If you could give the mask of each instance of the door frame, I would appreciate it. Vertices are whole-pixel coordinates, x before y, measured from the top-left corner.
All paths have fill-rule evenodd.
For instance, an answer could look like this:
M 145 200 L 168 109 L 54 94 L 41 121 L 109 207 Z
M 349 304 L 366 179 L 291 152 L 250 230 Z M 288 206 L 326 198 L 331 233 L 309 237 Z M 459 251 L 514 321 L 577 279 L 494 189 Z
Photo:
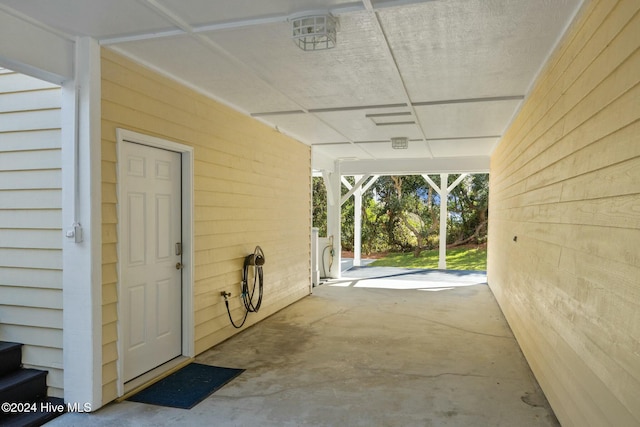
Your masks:
M 194 273 L 194 241 L 193 226 L 194 218 L 193 211 L 194 189 L 193 182 L 194 162 L 193 147 L 121 128 L 116 128 L 116 134 L 117 168 L 116 166 L 117 194 L 118 200 L 122 200 L 122 187 L 120 183 L 120 161 L 124 144 L 128 142 L 140 144 L 155 148 L 177 152 L 181 154 L 182 180 L 181 190 L 182 202 L 182 262 L 184 266 L 182 270 L 182 351 L 181 355 L 190 358 L 195 357 L 195 336 L 193 287 Z M 121 305 L 118 300 L 117 308 L 118 322 L 118 335 L 117 344 L 119 357 L 117 362 L 118 374 L 117 386 L 118 396 L 122 396 L 126 393 L 123 377 L 123 326 L 120 321 L 121 317 Z M 118 252 L 117 272 L 118 276 L 118 296 L 122 295 L 120 259 L 120 255 L 123 251 L 123 239 L 118 238 L 117 248 Z M 117 228 L 118 236 L 123 236 L 125 232 L 122 221 L 118 221 Z M 118 218 L 123 218 L 122 205 L 118 202 Z

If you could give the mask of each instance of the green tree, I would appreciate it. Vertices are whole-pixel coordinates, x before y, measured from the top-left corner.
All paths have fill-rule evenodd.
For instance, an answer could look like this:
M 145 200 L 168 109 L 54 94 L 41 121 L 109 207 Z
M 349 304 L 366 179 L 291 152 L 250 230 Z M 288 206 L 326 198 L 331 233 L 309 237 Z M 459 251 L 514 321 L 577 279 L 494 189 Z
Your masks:
M 413 251 L 417 257 L 423 249 L 434 248 L 438 241 L 440 197 L 427 183 L 422 176 L 384 176 L 379 178 L 368 191 L 363 194 L 362 213 L 362 248 L 364 253 L 394 251 Z M 447 239 L 453 246 L 471 243 L 486 243 L 488 208 L 488 191 L 489 177 L 486 173 L 466 176 L 450 193 L 447 201 L 449 214 Z M 313 226 L 320 228 L 320 235 L 326 236 L 327 194 L 322 178 L 313 178 Z M 353 250 L 354 216 L 354 200 L 351 196 L 341 207 L 341 244 L 344 249 Z M 451 185 L 460 175 L 451 174 L 446 185 Z M 430 176 L 435 184 L 440 186 L 440 175 Z M 347 194 L 346 186 L 342 186 L 341 194 Z M 346 177 L 353 186 L 354 177 Z
M 319 236 L 327 236 L 327 193 L 323 178 L 321 177 L 312 177 L 312 226 L 319 228 Z
M 469 243 L 486 243 L 488 216 L 489 174 L 474 174 L 465 177 L 459 185 L 450 192 L 448 208 L 451 213 L 451 223 L 448 229 L 448 239 L 452 246 L 456 246 Z M 450 177 L 452 183 L 458 177 L 454 175 Z
M 421 176 L 410 175 L 406 176 L 391 176 L 379 178 L 374 185 L 379 202 L 384 206 L 387 212 L 388 220 L 386 227 L 390 249 L 404 251 L 413 250 L 415 255 L 419 256 L 421 250 L 430 246 L 429 239 L 435 230 L 435 222 L 434 197 L 433 192 Z

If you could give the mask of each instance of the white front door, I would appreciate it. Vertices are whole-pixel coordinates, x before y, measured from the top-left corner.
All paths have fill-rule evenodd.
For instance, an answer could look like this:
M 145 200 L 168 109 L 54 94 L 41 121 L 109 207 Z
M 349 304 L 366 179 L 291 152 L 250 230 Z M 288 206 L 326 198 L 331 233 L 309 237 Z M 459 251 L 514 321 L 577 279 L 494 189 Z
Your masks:
M 119 162 L 120 201 L 122 217 L 120 230 L 124 232 L 119 259 L 121 272 L 121 293 L 119 297 L 121 322 L 124 382 L 128 381 L 182 354 L 181 317 L 182 274 L 181 269 L 181 154 L 170 151 L 124 141 Z

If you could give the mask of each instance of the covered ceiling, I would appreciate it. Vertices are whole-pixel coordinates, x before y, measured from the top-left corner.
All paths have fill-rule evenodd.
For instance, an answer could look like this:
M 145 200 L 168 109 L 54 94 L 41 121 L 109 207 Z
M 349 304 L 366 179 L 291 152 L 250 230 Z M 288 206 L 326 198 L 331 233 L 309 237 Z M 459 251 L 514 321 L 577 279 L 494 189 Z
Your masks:
M 429 172 L 441 170 L 487 171 L 489 156 L 524 99 L 534 79 L 579 8 L 582 0 L 251 0 L 0 0 L 0 10 L 71 37 L 80 35 L 96 38 L 100 43 L 266 123 L 312 147 L 315 168 L 341 159 L 345 170 L 379 172 Z M 329 13 L 339 21 L 335 49 L 303 52 L 291 39 L 291 20 L 300 16 Z M 408 149 L 391 149 L 391 137 L 408 137 Z

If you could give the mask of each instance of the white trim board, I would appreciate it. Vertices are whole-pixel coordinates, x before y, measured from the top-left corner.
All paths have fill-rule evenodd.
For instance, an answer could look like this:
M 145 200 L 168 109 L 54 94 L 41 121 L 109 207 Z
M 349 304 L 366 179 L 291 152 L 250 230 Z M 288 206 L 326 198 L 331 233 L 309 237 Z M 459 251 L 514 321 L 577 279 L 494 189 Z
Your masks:
M 194 196 L 193 189 L 194 158 L 193 147 L 159 138 L 124 129 L 118 128 L 116 132 L 117 146 L 117 159 L 121 158 L 122 143 L 130 142 L 182 153 L 182 235 L 183 253 L 182 262 L 184 266 L 183 270 L 182 301 L 182 355 L 188 357 L 194 357 L 195 353 L 193 285 L 194 270 L 193 205 Z M 122 359 L 118 359 L 118 396 L 122 396 L 127 392 L 129 387 L 124 385 Z M 123 354 L 121 341 L 122 333 L 120 323 L 118 329 L 118 348 L 119 354 Z M 118 254 L 122 253 L 121 247 L 123 243 L 119 238 L 118 243 Z M 118 226 L 118 235 L 124 235 L 119 221 Z M 120 269 L 118 264 L 118 289 L 120 289 Z M 122 217 L 121 207 L 119 203 L 118 208 L 118 216 Z M 120 200 L 120 188 L 118 175 L 118 199 Z M 120 307 L 118 303 L 118 318 L 120 318 Z

